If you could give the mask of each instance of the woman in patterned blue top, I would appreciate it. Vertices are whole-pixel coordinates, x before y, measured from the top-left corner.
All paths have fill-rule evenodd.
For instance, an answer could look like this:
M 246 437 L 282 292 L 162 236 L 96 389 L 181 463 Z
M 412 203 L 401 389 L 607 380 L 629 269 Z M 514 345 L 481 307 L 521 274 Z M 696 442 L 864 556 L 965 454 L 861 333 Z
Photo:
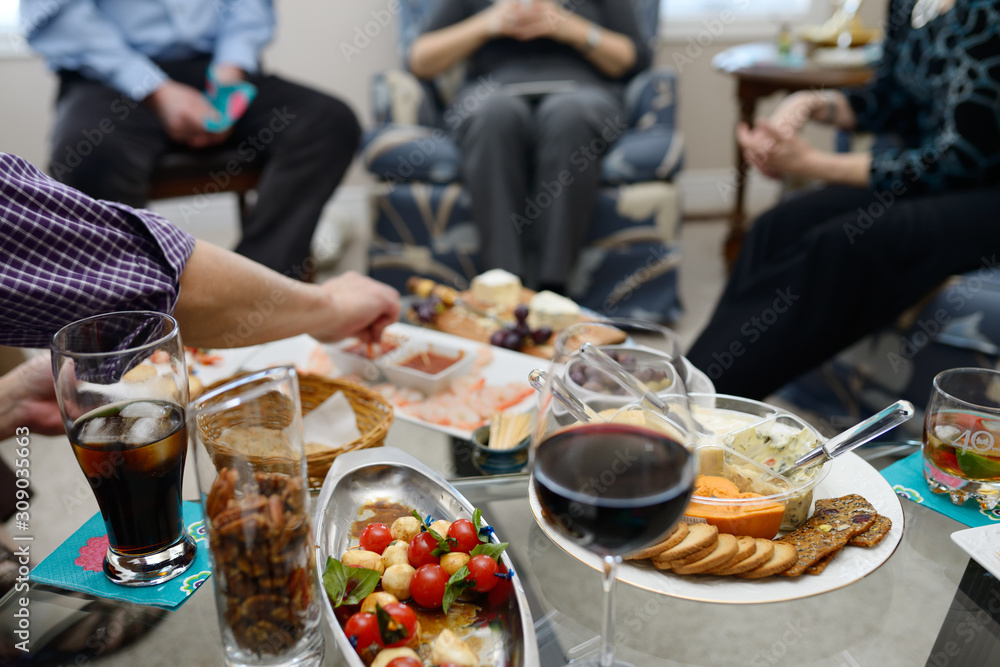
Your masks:
M 872 331 L 886 325 L 953 274 L 996 266 L 991 257 L 1000 244 L 1000 226 L 996 217 L 1000 201 L 1000 2 L 985 0 L 891 0 L 883 56 L 872 82 L 860 90 L 806 91 L 790 95 L 769 118 L 738 128 L 737 136 L 748 162 L 769 177 L 799 176 L 828 182 L 824 188 L 783 202 L 758 218 L 746 241 L 712 319 L 689 352 L 689 358 L 712 377 L 719 391 L 752 397 L 765 396 Z M 799 134 L 808 120 L 830 123 L 842 129 L 868 131 L 893 138 L 866 152 L 836 153 L 817 150 Z

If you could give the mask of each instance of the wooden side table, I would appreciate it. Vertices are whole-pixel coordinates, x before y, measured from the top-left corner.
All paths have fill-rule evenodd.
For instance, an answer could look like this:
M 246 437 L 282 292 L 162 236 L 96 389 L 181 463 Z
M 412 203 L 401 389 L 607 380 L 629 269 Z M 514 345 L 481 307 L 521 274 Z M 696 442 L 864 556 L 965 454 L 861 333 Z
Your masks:
M 758 42 L 734 46 L 713 57 L 712 65 L 717 71 L 734 76 L 736 80 L 740 122 L 753 123 L 758 100 L 781 91 L 793 92 L 801 90 L 833 88 L 861 85 L 870 80 L 875 69 L 866 66 L 838 67 L 816 65 L 800 54 L 783 57 L 779 55 L 776 46 L 770 42 Z M 744 162 L 741 150 L 737 142 L 735 149 L 736 179 L 736 195 L 734 207 L 729 217 L 729 230 L 723 251 L 727 267 L 731 267 L 739 253 L 745 230 L 745 215 L 744 199 L 749 165 Z

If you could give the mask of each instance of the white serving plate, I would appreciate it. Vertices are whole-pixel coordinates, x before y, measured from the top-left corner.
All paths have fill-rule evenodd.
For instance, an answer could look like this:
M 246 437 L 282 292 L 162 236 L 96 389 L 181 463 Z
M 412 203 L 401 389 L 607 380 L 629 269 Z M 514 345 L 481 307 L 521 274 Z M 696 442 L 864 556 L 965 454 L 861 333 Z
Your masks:
M 731 577 L 692 575 L 685 576 L 657 570 L 649 563 L 626 561 L 618 568 L 617 580 L 651 591 L 678 598 L 707 602 L 742 604 L 786 601 L 811 596 L 841 588 L 861 579 L 875 570 L 891 556 L 901 540 L 904 518 L 899 500 L 889 483 L 869 464 L 852 452 L 836 459 L 828 476 L 815 488 L 814 497 L 818 499 L 857 493 L 867 499 L 877 511 L 892 521 L 892 529 L 879 544 L 872 548 L 846 547 L 831 562 L 821 575 L 803 575 L 791 578 L 777 576 L 758 580 L 747 580 Z M 529 487 L 529 499 L 531 510 L 543 532 L 567 553 L 595 570 L 604 570 L 601 558 L 567 539 L 543 514 L 532 483 Z

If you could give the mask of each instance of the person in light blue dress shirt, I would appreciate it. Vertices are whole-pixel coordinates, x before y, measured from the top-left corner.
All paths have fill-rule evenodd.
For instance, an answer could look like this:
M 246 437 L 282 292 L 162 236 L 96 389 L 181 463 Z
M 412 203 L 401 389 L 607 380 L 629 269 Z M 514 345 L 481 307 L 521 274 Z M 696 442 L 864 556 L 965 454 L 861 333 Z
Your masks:
M 354 114 L 343 101 L 261 71 L 260 53 L 272 38 L 275 19 L 271 0 L 20 0 L 23 28 L 31 47 L 43 56 L 60 79 L 49 169 L 52 177 L 93 197 L 144 208 L 148 201 L 151 175 L 159 159 L 169 150 L 233 148 L 239 157 L 226 165 L 226 170 L 206 175 L 220 188 L 246 168 L 261 169 L 257 202 L 244 220 L 243 235 L 235 251 L 280 272 L 299 277 L 307 272 L 310 242 L 322 209 L 349 166 L 360 140 L 360 129 Z M 209 67 L 221 85 L 246 80 L 256 85 L 257 95 L 234 124 L 224 130 L 214 126 L 220 117 L 203 93 Z M 185 221 L 197 224 L 197 209 Z

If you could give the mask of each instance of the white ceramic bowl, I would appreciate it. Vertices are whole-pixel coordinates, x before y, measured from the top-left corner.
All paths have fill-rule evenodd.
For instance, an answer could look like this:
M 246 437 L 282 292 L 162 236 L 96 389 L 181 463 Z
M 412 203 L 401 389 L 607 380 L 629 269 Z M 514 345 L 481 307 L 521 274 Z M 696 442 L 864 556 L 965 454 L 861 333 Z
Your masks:
M 457 379 L 470 371 L 475 362 L 475 355 L 459 348 L 425 342 L 406 343 L 390 354 L 386 360 L 387 364 L 378 364 L 386 377 L 393 385 L 416 389 L 428 395 L 436 394 L 447 389 Z M 414 357 L 428 352 L 456 359 L 455 361 L 438 373 L 431 374 L 402 365 Z

